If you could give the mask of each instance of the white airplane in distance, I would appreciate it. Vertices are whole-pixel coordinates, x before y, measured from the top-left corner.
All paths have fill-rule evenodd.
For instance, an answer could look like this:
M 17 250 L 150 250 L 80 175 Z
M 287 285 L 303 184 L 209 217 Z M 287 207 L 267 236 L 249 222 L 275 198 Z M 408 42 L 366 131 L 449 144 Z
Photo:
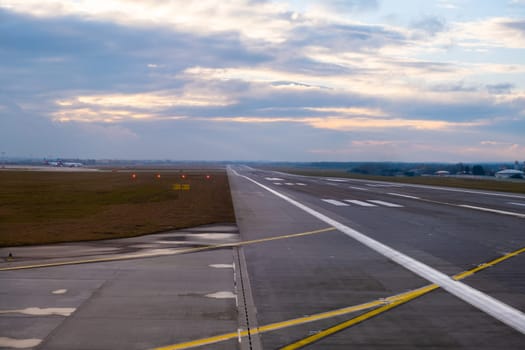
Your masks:
M 75 162 L 64 162 L 60 160 L 55 161 L 51 161 L 45 160 L 45 164 L 50 166 L 57 167 L 82 167 L 83 165 L 83 163 Z

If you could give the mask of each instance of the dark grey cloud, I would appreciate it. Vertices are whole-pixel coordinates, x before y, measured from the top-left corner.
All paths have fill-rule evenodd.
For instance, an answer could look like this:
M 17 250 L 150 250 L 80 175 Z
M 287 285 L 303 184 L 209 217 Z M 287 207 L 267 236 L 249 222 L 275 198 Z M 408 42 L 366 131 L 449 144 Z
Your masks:
M 486 88 L 489 93 L 494 94 L 510 94 L 515 87 L 515 85 L 511 83 L 502 83 L 498 84 L 490 84 L 486 85 Z
M 508 28 L 521 32 L 522 35 L 525 35 L 525 19 L 514 19 L 512 20 L 506 20 L 502 22 L 502 25 Z
M 86 21 L 75 18 L 62 18 L 42 19 L 17 15 L 0 10 L 0 65 L 3 73 L 0 79 L 4 86 L 23 86 L 31 91 L 46 90 L 102 90 L 143 91 L 147 89 L 163 88 L 162 84 L 174 84 L 173 79 L 165 79 L 171 75 L 177 74 L 189 67 L 198 65 L 216 67 L 240 64 L 256 64 L 269 60 L 269 56 L 263 52 L 253 52 L 244 47 L 235 33 L 218 35 L 200 36 L 196 34 L 177 32 L 168 29 L 139 27 L 126 27 L 104 22 Z M 154 64 L 162 70 L 162 76 L 156 75 L 148 64 Z

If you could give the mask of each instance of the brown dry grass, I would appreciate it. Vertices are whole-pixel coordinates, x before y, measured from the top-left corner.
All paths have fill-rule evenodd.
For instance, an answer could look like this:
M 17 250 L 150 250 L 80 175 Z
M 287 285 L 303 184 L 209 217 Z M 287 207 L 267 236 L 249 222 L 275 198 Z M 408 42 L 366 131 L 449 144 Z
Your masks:
M 6 246 L 128 237 L 174 229 L 221 222 L 235 222 L 228 180 L 225 171 L 213 171 L 210 180 L 205 178 L 206 173 L 193 171 L 188 173 L 185 181 L 180 178 L 181 171 L 163 171 L 159 173 L 150 170 L 136 172 L 137 178 L 131 179 L 131 172 L 26 172 L 4 171 L 0 172 L 0 246 Z M 175 191 L 172 186 L 176 183 L 190 184 L 191 191 Z

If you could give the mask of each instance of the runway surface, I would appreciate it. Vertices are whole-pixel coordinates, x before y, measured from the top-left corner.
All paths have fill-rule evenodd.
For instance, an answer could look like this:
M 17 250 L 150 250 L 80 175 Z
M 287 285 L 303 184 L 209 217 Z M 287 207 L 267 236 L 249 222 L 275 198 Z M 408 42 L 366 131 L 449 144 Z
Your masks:
M 213 225 L 129 239 L 21 248 L 0 249 L 0 256 L 5 257 L 10 250 L 16 259 L 0 263 L 0 348 L 5 349 L 242 349 L 524 349 L 525 343 L 524 327 L 525 291 L 525 196 L 520 195 L 346 179 L 305 177 L 237 166 L 228 169 L 237 224 Z
M 327 218 L 355 231 L 446 276 L 456 276 L 461 282 L 449 278 L 437 280 L 453 292 L 458 283 L 465 285 L 463 299 L 442 288 L 419 294 L 410 291 L 432 284 L 436 277 L 428 275 L 426 271 L 415 273 L 339 230 L 253 246 L 243 247 L 256 311 L 256 323 L 262 325 L 361 304 L 409 291 L 408 297 L 415 297 L 404 304 L 381 311 L 374 317 L 368 318 L 369 309 L 259 335 L 263 349 L 296 348 L 305 345 L 314 349 L 522 349 L 525 345 L 523 314 L 520 310 L 525 310 L 525 254 L 518 253 L 469 275 L 458 274 L 525 247 L 525 196 L 509 194 L 342 179 L 304 177 L 242 167 L 231 169 L 230 177 L 238 224 L 243 240 L 317 229 L 334 225 L 321 219 Z M 501 317 L 505 323 L 480 308 L 480 304 L 495 302 L 496 312 L 511 313 Z M 362 323 L 350 320 L 364 314 Z M 330 328 L 349 320 L 337 329 Z

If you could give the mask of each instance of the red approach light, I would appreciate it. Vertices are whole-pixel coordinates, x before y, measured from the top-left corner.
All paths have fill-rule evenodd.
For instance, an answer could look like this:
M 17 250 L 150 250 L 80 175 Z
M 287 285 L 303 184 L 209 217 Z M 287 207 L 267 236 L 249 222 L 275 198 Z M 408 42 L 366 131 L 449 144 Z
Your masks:
M 186 179 L 186 175 L 184 174 L 183 173 L 180 177 L 182 178 L 180 179 Z
M 206 175 L 206 179 L 208 180 L 211 179 L 211 175 Z
M 132 173 L 131 177 L 133 178 L 131 179 L 136 179 L 137 177 L 138 176 L 134 173 Z
M 160 174 L 156 174 L 156 178 L 159 179 L 161 178 L 161 175 Z

